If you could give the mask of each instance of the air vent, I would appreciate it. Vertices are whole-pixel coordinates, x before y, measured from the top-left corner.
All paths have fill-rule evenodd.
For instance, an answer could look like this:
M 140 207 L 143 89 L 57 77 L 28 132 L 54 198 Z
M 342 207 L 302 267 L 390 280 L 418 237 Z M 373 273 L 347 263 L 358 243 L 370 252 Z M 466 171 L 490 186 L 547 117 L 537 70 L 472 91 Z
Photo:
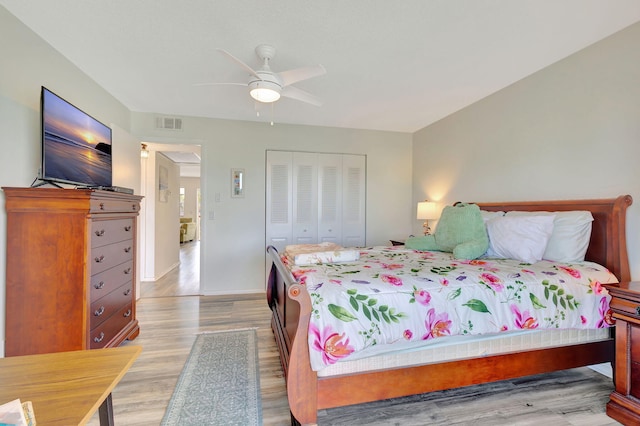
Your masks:
M 173 117 L 156 117 L 156 128 L 172 130 L 182 130 L 182 119 Z

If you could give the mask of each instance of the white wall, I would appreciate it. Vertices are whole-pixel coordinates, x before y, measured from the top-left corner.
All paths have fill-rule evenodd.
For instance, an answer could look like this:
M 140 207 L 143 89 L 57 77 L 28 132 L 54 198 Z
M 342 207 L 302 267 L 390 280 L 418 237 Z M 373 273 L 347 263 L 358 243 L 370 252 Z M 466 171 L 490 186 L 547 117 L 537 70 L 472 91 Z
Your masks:
M 414 134 L 413 169 L 413 202 L 426 198 L 449 203 L 456 201 L 492 201 L 594 198 L 611 198 L 623 194 L 631 194 L 636 202 L 627 211 L 627 237 L 632 277 L 640 280 L 640 186 L 640 53 L 640 24 L 636 24 L 495 94 Z M 419 224 L 415 223 L 414 232 L 419 232 Z
M 404 238 L 410 233 L 414 213 L 411 201 L 411 134 L 276 124 L 272 127 L 265 123 L 258 123 L 184 117 L 181 144 L 193 139 L 202 147 L 202 189 L 201 270 L 202 290 L 204 294 L 219 294 L 264 291 L 265 280 L 265 151 L 271 149 L 362 154 L 367 155 L 367 245 L 387 244 L 390 238 Z M 155 129 L 153 114 L 133 113 L 133 133 L 142 140 L 164 141 L 175 144 L 177 133 Z M 230 177 L 232 168 L 243 168 L 245 172 L 245 198 L 230 198 Z M 218 193 L 220 202 L 215 202 Z
M 138 222 L 140 239 L 139 250 L 139 259 L 138 268 L 141 281 L 151 281 L 155 280 L 155 231 L 156 227 L 155 206 L 157 193 L 156 170 L 156 152 L 150 151 L 148 157 L 140 158 L 141 182 L 141 190 L 140 195 L 144 196 L 141 202 L 140 213 L 140 219 Z
M 156 153 L 156 188 L 158 188 L 159 171 L 160 167 L 164 167 L 168 174 L 168 191 L 164 203 L 162 197 L 156 196 L 155 211 L 156 222 L 155 223 L 155 278 L 161 277 L 179 265 L 179 240 L 180 236 L 179 213 L 179 169 L 178 165 L 160 153 Z
M 112 151 L 113 177 L 113 185 L 133 189 L 136 195 L 141 195 L 140 142 L 129 134 L 128 131 L 120 127 L 116 124 L 111 124 L 113 144 Z M 141 293 L 140 284 L 140 271 L 138 267 L 135 278 L 135 285 L 136 297 L 139 298 Z M 140 252 L 141 230 L 138 226 L 137 233 L 138 249 L 136 253 L 136 265 L 140 265 Z M 137 223 L 140 224 L 140 218 Z
M 0 113 L 0 151 L 4 153 L 0 158 L 0 186 L 28 187 L 37 175 L 40 161 L 40 87 L 45 86 L 101 121 L 114 126 L 113 139 L 114 160 L 125 161 L 127 165 L 114 171 L 114 181 L 117 185 L 134 187 L 137 160 L 126 160 L 130 151 L 131 138 L 127 133 L 130 126 L 130 111 L 10 14 L 0 6 Z M 6 246 L 6 220 L 4 197 L 0 197 L 0 280 L 0 353 L 4 353 Z M 129 171 L 129 161 L 134 162 Z

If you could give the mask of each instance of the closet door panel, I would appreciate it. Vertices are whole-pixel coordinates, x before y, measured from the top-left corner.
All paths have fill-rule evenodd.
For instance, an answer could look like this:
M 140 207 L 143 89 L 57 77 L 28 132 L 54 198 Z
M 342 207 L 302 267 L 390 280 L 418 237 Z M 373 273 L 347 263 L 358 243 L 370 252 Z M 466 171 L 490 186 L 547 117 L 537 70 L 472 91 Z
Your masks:
M 365 245 L 365 238 L 366 222 L 365 218 L 366 204 L 366 157 L 359 155 L 343 155 L 342 162 L 342 174 L 343 178 L 342 199 L 342 232 L 343 236 L 342 245 L 346 247 L 360 247 Z
M 279 252 L 283 252 L 286 245 L 293 244 L 292 239 L 293 224 L 292 215 L 293 198 L 292 181 L 292 165 L 293 153 L 289 152 L 273 151 L 267 151 L 266 180 L 266 239 L 267 245 L 273 245 Z
M 338 154 L 318 154 L 318 236 L 320 242 L 330 242 L 342 245 L 342 155 Z
M 293 240 L 295 244 L 308 244 L 315 243 L 318 238 L 318 217 L 317 213 L 318 209 L 318 171 L 317 167 L 318 155 L 315 153 L 303 153 L 297 152 L 293 154 L 293 177 L 292 181 L 293 187 Z

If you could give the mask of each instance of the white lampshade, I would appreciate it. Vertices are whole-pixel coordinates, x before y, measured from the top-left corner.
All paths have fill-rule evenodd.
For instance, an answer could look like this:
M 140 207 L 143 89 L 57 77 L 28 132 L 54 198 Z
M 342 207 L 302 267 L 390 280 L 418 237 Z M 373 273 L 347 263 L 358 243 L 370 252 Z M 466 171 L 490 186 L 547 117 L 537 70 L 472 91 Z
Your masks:
M 417 219 L 422 220 L 436 219 L 437 217 L 436 206 L 436 202 L 423 201 L 425 202 L 419 202 L 417 206 Z

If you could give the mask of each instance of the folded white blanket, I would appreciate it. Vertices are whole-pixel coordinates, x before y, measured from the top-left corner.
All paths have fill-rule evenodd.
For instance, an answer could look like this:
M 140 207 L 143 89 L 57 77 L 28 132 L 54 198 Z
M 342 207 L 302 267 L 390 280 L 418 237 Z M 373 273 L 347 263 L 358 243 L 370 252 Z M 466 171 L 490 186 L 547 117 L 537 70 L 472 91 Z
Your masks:
M 360 255 L 359 250 L 345 249 L 343 247 L 333 243 L 323 242 L 324 243 L 314 244 L 290 245 L 285 247 L 285 254 L 288 258 L 291 264 L 299 266 L 328 263 L 350 262 L 358 260 Z

